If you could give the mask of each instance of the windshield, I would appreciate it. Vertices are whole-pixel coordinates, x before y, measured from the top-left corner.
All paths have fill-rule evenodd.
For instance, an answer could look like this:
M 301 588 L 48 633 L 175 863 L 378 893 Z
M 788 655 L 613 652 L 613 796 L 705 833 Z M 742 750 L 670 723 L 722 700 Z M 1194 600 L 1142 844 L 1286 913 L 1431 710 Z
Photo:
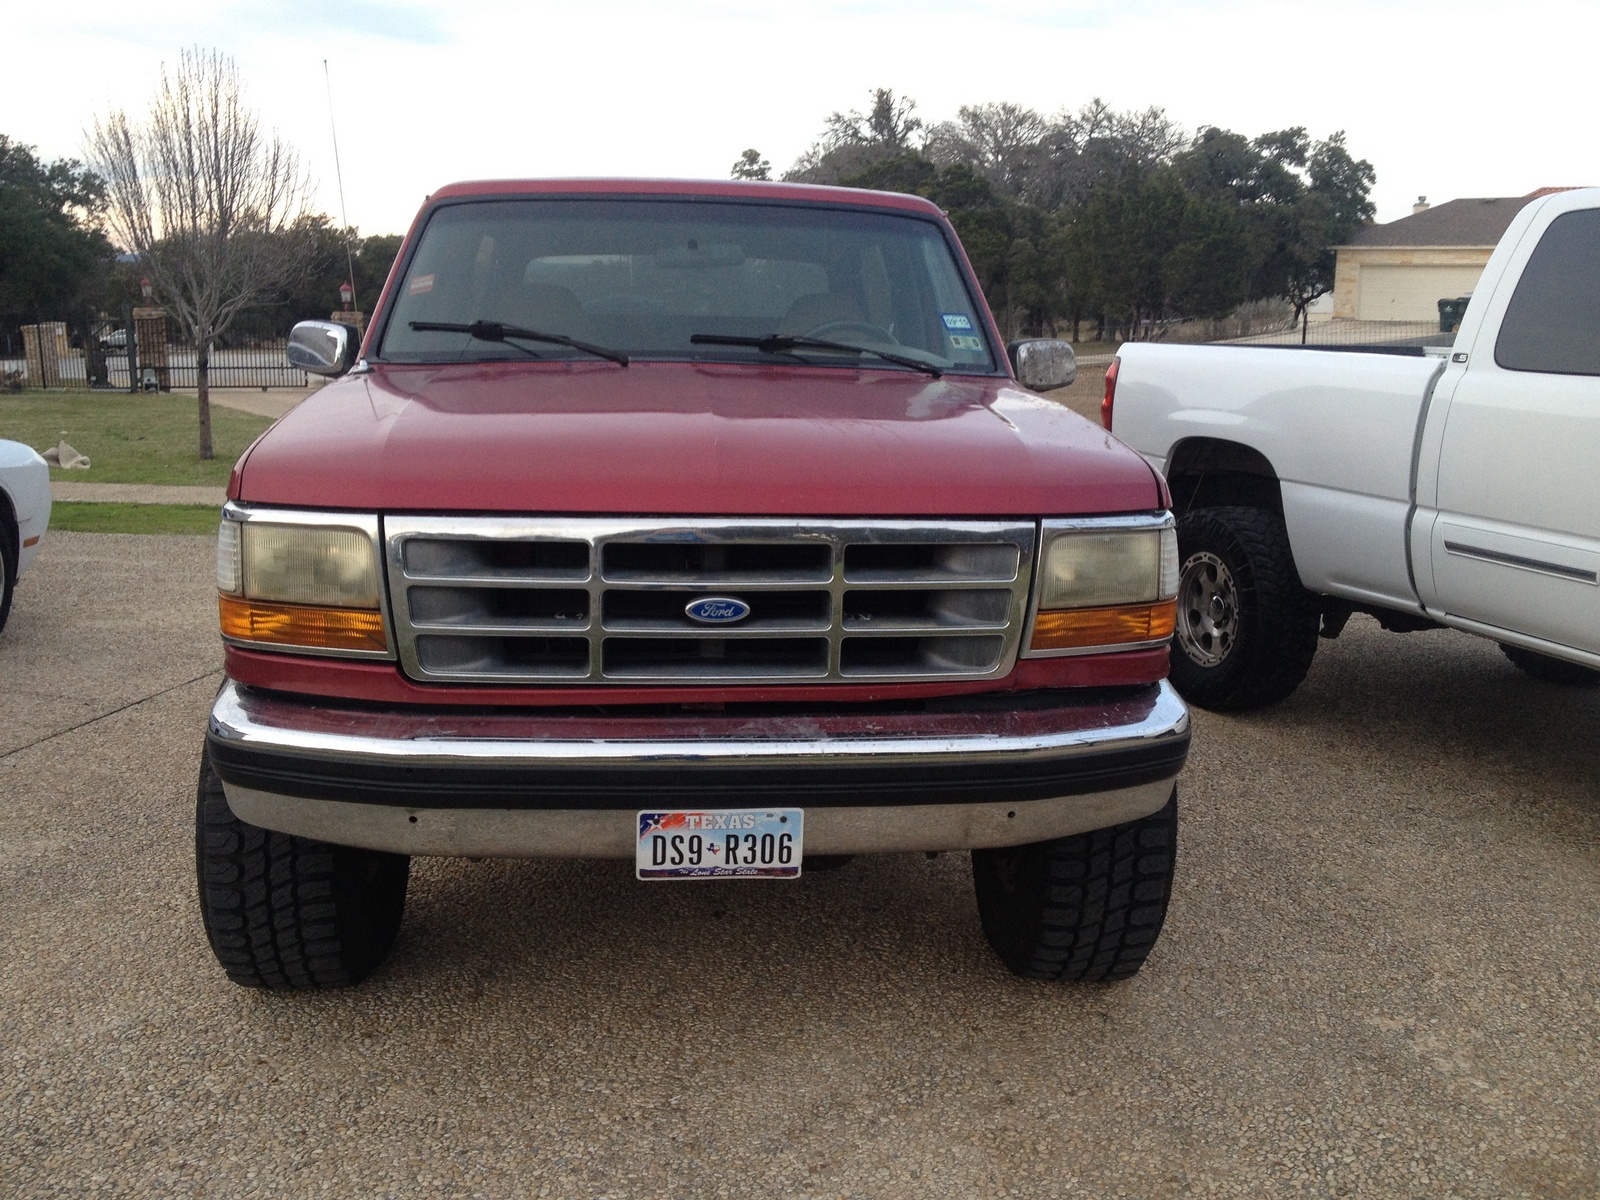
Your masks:
M 894 357 L 943 370 L 994 374 L 996 361 L 964 279 L 937 224 L 913 217 L 848 210 L 692 201 L 574 199 L 493 201 L 444 206 L 431 216 L 391 307 L 378 357 L 393 362 L 447 362 L 513 358 L 586 358 L 575 346 L 525 341 L 519 347 L 419 325 L 497 323 L 603 347 L 629 357 L 706 361 L 802 361 L 853 367 L 865 363 L 895 370 Z M 821 345 L 768 339 L 774 335 L 889 351 L 888 357 L 866 357 Z M 749 339 L 753 344 L 726 344 L 724 338 Z

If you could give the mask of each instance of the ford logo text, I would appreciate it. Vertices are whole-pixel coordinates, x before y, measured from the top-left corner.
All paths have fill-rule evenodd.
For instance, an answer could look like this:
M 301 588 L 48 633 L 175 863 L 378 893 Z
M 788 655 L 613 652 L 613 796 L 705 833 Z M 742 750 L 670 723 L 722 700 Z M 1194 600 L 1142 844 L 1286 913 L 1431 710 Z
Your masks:
M 686 615 L 691 619 L 702 623 L 721 624 L 737 622 L 747 617 L 751 611 L 750 605 L 739 599 L 724 597 L 705 597 L 690 602 L 685 609 Z

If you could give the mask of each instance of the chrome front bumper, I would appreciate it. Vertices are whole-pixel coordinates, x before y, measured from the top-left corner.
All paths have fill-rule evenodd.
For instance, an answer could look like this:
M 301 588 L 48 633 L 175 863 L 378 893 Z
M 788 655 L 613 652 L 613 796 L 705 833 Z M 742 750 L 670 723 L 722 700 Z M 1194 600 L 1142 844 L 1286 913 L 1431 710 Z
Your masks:
M 243 689 L 230 680 L 219 694 L 208 724 L 208 751 L 235 815 L 251 824 L 325 841 L 416 855 L 632 858 L 636 812 L 643 808 L 742 808 L 777 805 L 806 809 L 806 851 L 811 854 L 963 849 L 1026 843 L 1116 825 L 1162 808 L 1186 756 L 1190 735 L 1189 712 L 1168 684 L 1087 697 L 1069 691 L 954 697 L 937 711 L 764 716 L 654 716 L 370 710 Z

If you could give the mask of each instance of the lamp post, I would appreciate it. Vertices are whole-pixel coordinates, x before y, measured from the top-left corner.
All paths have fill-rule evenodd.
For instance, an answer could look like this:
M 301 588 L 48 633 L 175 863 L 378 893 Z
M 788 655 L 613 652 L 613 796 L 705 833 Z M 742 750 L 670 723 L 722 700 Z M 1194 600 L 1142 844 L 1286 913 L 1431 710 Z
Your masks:
M 347 312 L 351 310 L 354 296 L 354 292 L 353 285 L 348 281 L 340 283 L 339 290 L 343 310 Z

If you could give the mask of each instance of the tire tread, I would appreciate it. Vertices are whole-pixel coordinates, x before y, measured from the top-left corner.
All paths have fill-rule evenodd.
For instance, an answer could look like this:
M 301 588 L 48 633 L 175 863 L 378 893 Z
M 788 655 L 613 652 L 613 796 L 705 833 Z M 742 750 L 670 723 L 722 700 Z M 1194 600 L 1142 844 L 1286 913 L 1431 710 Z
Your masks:
M 1158 939 L 1170 899 L 1176 854 L 1177 807 L 1176 791 L 1160 811 L 1134 822 L 1027 846 L 973 851 L 973 870 L 985 935 L 1012 972 L 1026 977 L 1063 982 L 1111 982 L 1137 974 Z M 1015 891 L 1009 894 L 999 881 L 1008 864 L 1017 879 Z
M 207 756 L 201 763 L 196 815 L 196 864 L 201 915 L 213 953 L 231 980 L 240 986 L 281 990 L 333 988 L 359 983 L 385 958 L 393 943 L 401 920 L 409 861 L 403 856 L 334 846 L 249 825 L 235 817 Z
M 1171 683 L 1185 698 L 1202 707 L 1219 711 L 1242 711 L 1276 703 L 1291 694 L 1306 677 L 1317 649 L 1320 611 L 1318 599 L 1301 584 L 1283 518 L 1270 510 L 1237 505 L 1190 510 L 1179 521 L 1180 559 L 1186 559 L 1193 541 L 1200 539 L 1221 550 L 1238 586 L 1241 632 L 1232 655 L 1216 667 L 1202 667 L 1190 660 L 1175 636 L 1171 658 Z

